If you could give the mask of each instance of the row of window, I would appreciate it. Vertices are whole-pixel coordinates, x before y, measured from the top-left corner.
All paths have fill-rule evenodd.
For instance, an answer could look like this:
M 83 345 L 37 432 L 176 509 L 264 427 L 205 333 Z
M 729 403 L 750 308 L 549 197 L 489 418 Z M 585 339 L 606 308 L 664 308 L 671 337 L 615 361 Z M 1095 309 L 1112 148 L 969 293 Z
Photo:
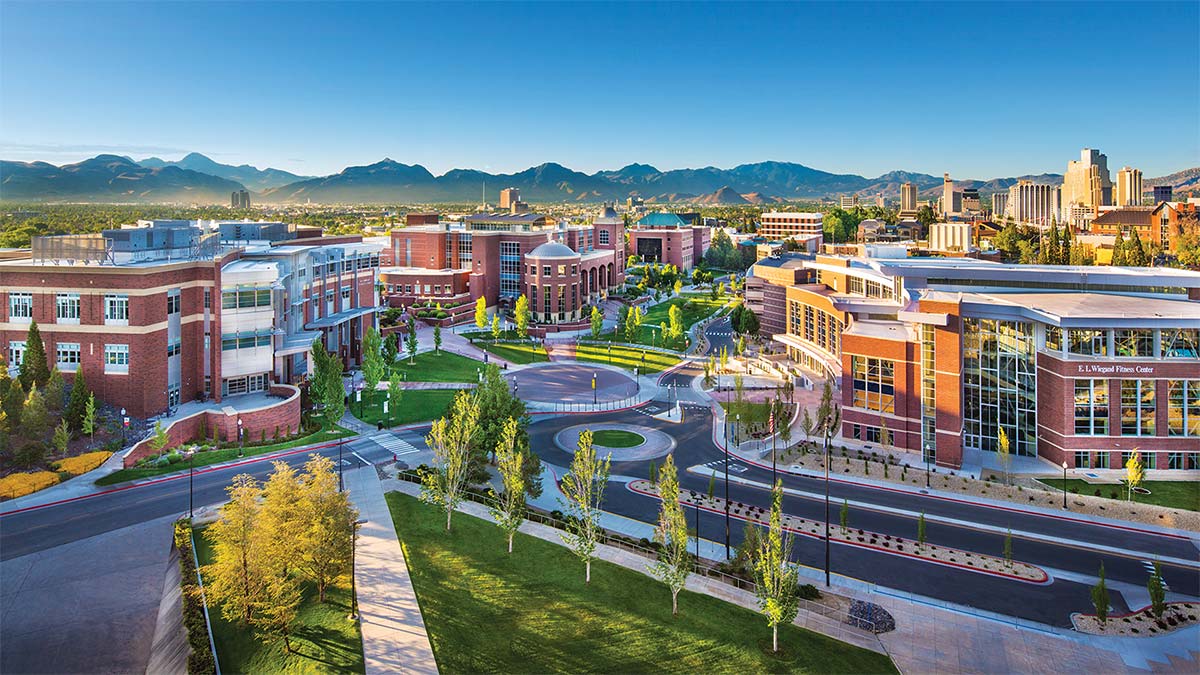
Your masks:
M 1120 380 L 1120 436 L 1153 436 L 1156 432 L 1156 380 Z M 1074 431 L 1076 435 L 1109 435 L 1109 381 L 1105 379 L 1075 379 L 1074 384 Z M 1200 380 L 1172 380 L 1167 382 L 1167 436 L 1200 436 Z
M 326 275 L 336 275 L 344 272 L 349 273 L 354 271 L 379 267 L 379 258 L 377 254 L 347 259 L 343 261 L 331 261 L 325 264 L 317 263 L 312 266 L 312 274 L 314 279 Z M 301 266 L 298 276 L 305 277 L 305 268 Z
M 393 293 L 402 293 L 406 295 L 420 294 L 429 295 L 453 295 L 454 293 L 452 284 L 433 284 L 395 284 L 389 286 L 389 291 Z
M 806 341 L 813 344 L 832 355 L 840 355 L 840 337 L 843 330 L 843 322 L 836 317 L 814 307 L 797 301 L 792 301 L 789 316 L 788 333 L 800 337 Z
M 1160 331 L 1160 346 L 1155 348 L 1155 331 L 1151 329 L 1067 329 L 1066 334 L 1067 354 L 1083 356 L 1110 356 L 1140 358 L 1200 358 L 1200 329 L 1164 329 Z M 1063 330 L 1055 326 L 1047 326 L 1045 330 L 1045 349 L 1058 352 L 1063 349 Z
M 247 349 L 259 347 L 270 346 L 272 339 L 271 331 L 261 331 L 254 333 L 234 333 L 222 335 L 222 350 L 227 351 L 241 349 Z
M 1097 469 L 1120 468 L 1110 466 L 1109 452 L 1074 451 L 1074 468 L 1090 468 Z M 1167 464 L 1164 468 L 1174 470 L 1191 470 L 1200 469 L 1200 453 L 1192 452 L 1168 452 L 1167 457 Z M 1138 453 L 1144 469 L 1158 469 L 1157 462 L 1158 453 L 1150 452 Z M 1121 467 L 1125 466 L 1133 455 L 1133 451 L 1123 451 L 1121 455 Z
M 126 325 L 129 317 L 129 303 L 128 296 L 124 294 L 109 294 L 104 296 L 104 320 L 107 325 Z M 56 297 L 56 320 L 60 323 L 78 323 L 81 317 L 80 306 L 80 295 L 76 293 L 58 293 Z M 9 300 L 9 320 L 13 322 L 27 322 L 33 319 L 33 297 L 31 292 L 12 292 L 8 294 Z
M 852 370 L 853 406 L 888 413 L 894 412 L 894 365 L 892 361 L 856 355 L 852 357 Z
M 272 303 L 270 288 L 247 288 L 234 291 L 222 291 L 222 309 L 229 309 L 263 307 L 270 307 Z

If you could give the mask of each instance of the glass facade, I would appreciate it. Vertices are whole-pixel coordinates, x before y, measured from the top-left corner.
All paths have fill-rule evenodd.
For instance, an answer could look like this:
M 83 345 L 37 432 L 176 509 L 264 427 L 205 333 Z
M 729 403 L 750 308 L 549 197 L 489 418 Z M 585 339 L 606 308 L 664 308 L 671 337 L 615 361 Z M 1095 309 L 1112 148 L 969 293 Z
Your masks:
M 1004 428 L 1011 442 L 1011 451 L 1019 455 L 1032 456 L 1036 454 L 1037 423 L 1036 418 L 1036 343 L 1032 324 L 1028 322 L 968 318 L 964 320 L 963 349 L 964 447 L 995 452 L 999 427 Z
M 1194 380 L 1173 380 L 1168 382 L 1168 406 L 1167 423 L 1169 436 L 1193 436 L 1200 437 L 1200 379 Z
M 853 406 L 886 413 L 894 412 L 894 365 L 892 361 L 856 355 L 852 357 Z
M 499 245 L 500 271 L 500 297 L 517 298 L 521 294 L 520 283 L 522 264 L 519 243 L 514 241 L 501 241 Z
M 840 339 L 844 326 L 840 319 L 828 313 L 805 304 L 792 300 L 790 304 L 789 319 L 789 333 L 797 336 L 830 354 L 836 356 L 840 355 Z
M 935 359 L 936 355 L 935 344 L 936 330 L 934 326 L 926 324 L 921 324 L 921 430 L 923 459 L 928 462 L 934 461 L 936 452 L 936 416 Z
M 1075 379 L 1074 384 L 1074 430 L 1076 435 L 1108 435 L 1108 381 L 1104 379 Z
M 1121 435 L 1155 435 L 1155 380 L 1122 380 L 1120 384 L 1121 390 Z

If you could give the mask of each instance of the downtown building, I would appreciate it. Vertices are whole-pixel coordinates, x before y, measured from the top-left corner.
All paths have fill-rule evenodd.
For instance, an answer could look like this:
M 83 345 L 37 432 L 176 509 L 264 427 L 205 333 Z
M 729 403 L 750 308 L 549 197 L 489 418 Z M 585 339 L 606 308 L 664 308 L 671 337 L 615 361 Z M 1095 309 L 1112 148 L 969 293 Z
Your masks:
M 446 221 L 407 226 L 390 232 L 390 264 L 381 270 L 380 279 L 390 305 L 398 307 L 431 301 L 445 306 L 453 323 L 472 315 L 475 303 L 481 296 L 488 307 L 511 309 L 522 294 L 528 298 L 533 321 L 542 324 L 566 324 L 585 320 L 584 307 L 596 303 L 624 284 L 625 253 L 625 221 L 608 206 L 588 225 L 553 225 L 546 216 L 534 213 L 484 213 L 468 216 L 458 222 Z
M 886 429 L 892 445 L 945 467 L 980 466 L 984 453 L 995 452 L 1000 428 L 1011 440 L 1011 452 L 1077 468 L 1119 468 L 1135 448 L 1149 469 L 1200 469 L 1200 273 L 1166 268 L 1109 268 L 997 264 L 969 258 L 874 258 L 821 254 L 759 262 L 751 273 L 776 288 L 758 288 L 764 331 L 784 329 L 771 335 L 795 364 L 840 383 L 844 438 L 880 444 Z
M 274 385 L 298 382 L 309 370 L 310 346 L 318 338 L 348 366 L 359 363 L 361 336 L 375 322 L 375 288 L 380 246 L 362 243 L 360 236 L 327 237 L 283 223 L 179 221 L 141 221 L 138 226 L 107 230 L 96 234 L 35 237 L 27 256 L 0 260 L 0 337 L 10 370 L 18 367 L 24 357 L 29 324 L 38 322 L 49 364 L 70 379 L 81 372 L 99 399 L 139 417 L 158 414 L 187 401 L 208 399 L 218 402 L 238 395 L 270 391 Z

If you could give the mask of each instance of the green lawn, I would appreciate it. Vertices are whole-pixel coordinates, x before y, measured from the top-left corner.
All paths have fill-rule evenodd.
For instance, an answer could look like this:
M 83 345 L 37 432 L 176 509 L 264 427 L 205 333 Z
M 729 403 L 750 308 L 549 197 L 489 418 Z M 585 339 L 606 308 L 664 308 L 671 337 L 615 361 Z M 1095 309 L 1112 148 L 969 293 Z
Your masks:
M 632 342 L 652 346 L 660 346 L 680 350 L 686 349 L 688 343 L 686 335 L 682 338 L 661 345 L 660 324 L 670 325 L 669 312 L 672 306 L 681 306 L 683 323 L 685 330 L 718 310 L 728 301 L 724 299 L 713 301 L 706 296 L 687 294 L 683 297 L 676 297 L 652 307 L 645 313 L 639 333 Z M 624 335 L 616 336 L 610 331 L 600 335 L 599 339 L 629 342 Z
M 315 586 L 305 584 L 294 633 L 291 639 L 292 652 L 287 652 L 282 641 L 265 643 L 256 638 L 248 628 L 226 621 L 218 607 L 210 605 L 209 613 L 221 671 L 225 673 L 306 673 L 365 672 L 359 623 L 347 619 L 351 608 L 351 586 L 348 573 L 326 590 L 326 603 L 318 602 Z M 202 566 L 212 562 L 212 548 L 204 537 L 202 528 L 195 531 L 196 553 Z
M 763 616 L 709 596 L 682 591 L 679 598 L 680 615 L 672 617 L 669 591 L 663 584 L 642 574 L 600 560 L 593 563 L 591 584 L 585 584 L 583 565 L 566 547 L 517 533 L 512 554 L 507 554 L 503 533 L 492 524 L 462 513 L 455 514 L 451 533 L 446 533 L 444 513 L 407 495 L 393 492 L 386 495 L 405 556 L 441 673 L 717 673 L 808 672 L 847 673 L 896 673 L 889 658 L 788 624 L 779 631 L 783 657 L 768 655 L 771 632 Z
M 473 383 L 478 381 L 478 370 L 483 368 L 483 362 L 456 354 L 445 352 L 438 353 L 424 352 L 416 355 L 411 365 L 408 358 L 399 359 L 395 371 L 407 381 L 438 382 L 468 382 Z
M 518 364 L 526 364 L 538 362 L 545 362 L 549 360 L 544 348 L 539 343 L 486 343 L 477 341 L 476 346 L 511 363 Z
M 1190 481 L 1145 481 L 1140 485 L 1152 492 L 1148 495 L 1135 493 L 1132 498 L 1134 502 L 1153 504 L 1166 507 L 1196 511 L 1200 511 L 1200 482 Z M 1067 479 L 1065 488 L 1069 491 L 1075 489 L 1082 495 L 1095 496 L 1095 490 L 1099 489 L 1102 497 L 1111 498 L 1111 491 L 1116 491 L 1120 499 L 1124 500 L 1128 492 L 1124 484 L 1092 484 L 1079 479 Z M 1063 490 L 1063 479 L 1040 478 L 1039 481 L 1058 490 Z
M 476 339 L 476 341 L 483 340 L 491 340 L 495 337 L 489 328 L 488 330 L 481 329 L 460 333 L 463 337 Z M 499 339 L 521 339 L 516 328 L 509 328 L 508 330 L 500 330 Z
M 430 420 L 441 417 L 459 390 L 441 389 L 427 389 L 425 390 L 405 390 L 399 403 L 389 405 L 390 417 L 382 414 L 382 404 L 386 397 L 386 392 L 378 391 L 371 393 L 364 392 L 362 405 L 352 399 L 350 405 L 350 412 L 364 422 L 372 424 L 382 421 L 387 425 L 395 426 Z
M 593 442 L 597 445 L 614 448 L 622 448 L 635 447 L 644 443 L 646 439 L 641 435 L 632 431 L 612 429 L 604 429 L 593 432 Z
M 634 367 L 639 367 L 639 373 L 660 372 L 678 364 L 681 360 L 678 356 L 623 346 L 615 345 L 611 347 L 611 361 L 608 345 L 596 344 L 579 344 L 576 348 L 576 359 L 579 361 L 611 364 L 632 371 Z
M 721 404 L 725 410 L 735 412 L 741 415 L 741 419 L 743 423 L 759 424 L 765 424 L 768 422 L 770 413 L 770 404 L 765 402 L 744 402 L 740 410 L 734 411 L 735 402 L 729 401 Z
M 328 432 L 318 431 L 310 435 L 282 443 L 244 448 L 243 456 L 250 457 L 333 440 L 355 435 L 353 432 L 339 426 Z M 188 471 L 189 465 L 186 460 L 175 464 L 161 467 L 152 466 L 121 469 L 98 479 L 95 484 L 99 486 L 106 486 L 128 481 L 175 473 Z M 198 468 L 237 459 L 239 455 L 239 448 L 235 446 L 199 453 L 195 456 L 192 466 Z

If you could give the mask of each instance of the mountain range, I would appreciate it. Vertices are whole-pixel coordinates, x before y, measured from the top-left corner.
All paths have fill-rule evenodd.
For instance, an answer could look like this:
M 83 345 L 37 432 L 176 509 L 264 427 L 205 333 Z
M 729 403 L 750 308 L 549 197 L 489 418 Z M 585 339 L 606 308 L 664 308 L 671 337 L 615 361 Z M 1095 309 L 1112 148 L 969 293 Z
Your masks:
M 879 193 L 894 200 L 904 182 L 914 182 L 922 198 L 935 198 L 942 188 L 942 176 L 896 170 L 871 179 L 853 174 L 834 174 L 795 163 L 773 161 L 745 164 L 728 169 L 709 167 L 663 171 L 646 164 L 631 164 L 617 170 L 582 173 L 556 163 L 546 163 L 512 174 L 494 174 L 472 169 L 455 169 L 437 177 L 420 164 L 408 165 L 387 158 L 370 165 L 349 167 L 334 175 L 309 178 L 276 169 L 220 164 L 201 154 L 193 152 L 177 162 L 151 158 L 137 162 L 127 157 L 105 155 L 59 167 L 42 162 L 0 161 L 0 199 L 16 201 L 94 201 L 228 203 L 230 192 L 244 188 L 254 192 L 254 203 L 478 203 L 482 198 L 492 202 L 502 187 L 519 187 L 522 199 L 529 202 L 597 202 L 639 196 L 651 203 L 762 204 L 854 194 L 872 198 Z M 1024 177 L 1038 183 L 1061 183 L 1062 175 L 1048 173 L 986 180 L 956 180 L 956 188 L 976 188 L 983 194 L 998 193 Z M 1171 184 L 1178 190 L 1200 189 L 1200 167 L 1157 178 L 1147 178 L 1144 185 Z

